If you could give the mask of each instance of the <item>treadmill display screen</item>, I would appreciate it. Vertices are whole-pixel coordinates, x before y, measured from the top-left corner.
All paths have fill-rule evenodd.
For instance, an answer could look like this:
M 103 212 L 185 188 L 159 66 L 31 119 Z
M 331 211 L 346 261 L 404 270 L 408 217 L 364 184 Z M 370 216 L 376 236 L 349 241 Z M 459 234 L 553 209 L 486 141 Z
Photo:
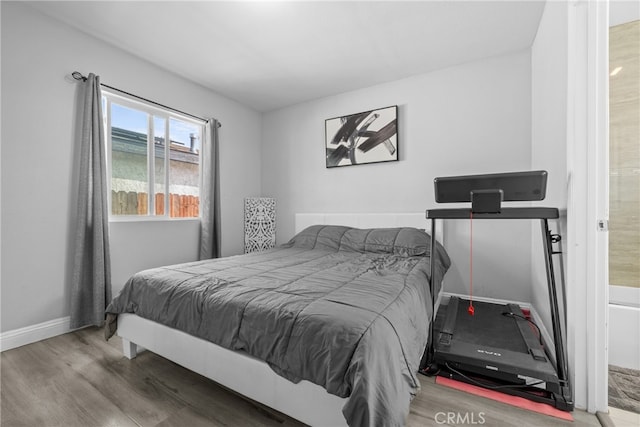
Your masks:
M 472 201 L 472 192 L 489 191 L 502 191 L 502 201 L 532 201 L 543 200 L 546 194 L 547 172 L 539 169 L 539 171 L 532 171 L 474 175 L 447 177 L 439 177 L 434 179 L 435 195 L 436 203 L 468 202 Z

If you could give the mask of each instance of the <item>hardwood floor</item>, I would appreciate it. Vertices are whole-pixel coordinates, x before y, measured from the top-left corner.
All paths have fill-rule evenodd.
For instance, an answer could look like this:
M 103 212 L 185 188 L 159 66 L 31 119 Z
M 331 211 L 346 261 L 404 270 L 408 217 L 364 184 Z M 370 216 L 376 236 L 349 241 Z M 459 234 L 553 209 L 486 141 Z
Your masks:
M 114 337 L 108 342 L 104 341 L 102 331 L 96 328 L 88 328 L 1 353 L 1 392 L 0 425 L 4 427 L 25 426 L 62 426 L 66 427 L 121 426 L 193 427 L 202 426 L 301 426 L 299 422 L 254 402 L 245 399 L 207 379 L 150 352 L 144 352 L 132 361 L 122 356 L 120 338 Z M 452 412 L 466 416 L 467 424 L 483 424 L 489 426 L 600 426 L 596 416 L 575 410 L 573 414 L 577 422 L 573 423 L 527 411 L 437 385 L 432 378 L 421 377 L 422 392 L 413 400 L 407 426 L 456 425 L 442 423 L 447 416 L 438 414 Z

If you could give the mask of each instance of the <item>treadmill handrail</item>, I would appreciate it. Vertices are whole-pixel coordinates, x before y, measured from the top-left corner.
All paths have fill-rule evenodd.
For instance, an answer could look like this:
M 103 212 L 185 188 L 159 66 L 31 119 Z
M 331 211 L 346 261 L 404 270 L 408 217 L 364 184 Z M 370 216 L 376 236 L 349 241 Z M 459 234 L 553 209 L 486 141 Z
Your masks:
M 555 219 L 559 218 L 559 211 L 557 208 L 545 207 L 516 207 L 506 208 L 502 207 L 501 212 L 493 213 L 473 213 L 474 220 L 479 219 Z M 426 211 L 426 219 L 469 219 L 471 210 L 470 208 L 446 208 L 442 209 L 430 209 Z

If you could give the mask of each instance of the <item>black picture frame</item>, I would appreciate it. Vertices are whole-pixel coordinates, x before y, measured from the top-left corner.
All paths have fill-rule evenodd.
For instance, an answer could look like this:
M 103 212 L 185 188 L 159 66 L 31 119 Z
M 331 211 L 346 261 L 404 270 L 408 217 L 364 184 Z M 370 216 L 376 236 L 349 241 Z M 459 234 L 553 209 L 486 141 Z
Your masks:
M 395 105 L 325 120 L 325 139 L 326 167 L 329 168 L 364 164 L 399 161 L 398 151 L 399 147 L 398 138 L 398 107 Z

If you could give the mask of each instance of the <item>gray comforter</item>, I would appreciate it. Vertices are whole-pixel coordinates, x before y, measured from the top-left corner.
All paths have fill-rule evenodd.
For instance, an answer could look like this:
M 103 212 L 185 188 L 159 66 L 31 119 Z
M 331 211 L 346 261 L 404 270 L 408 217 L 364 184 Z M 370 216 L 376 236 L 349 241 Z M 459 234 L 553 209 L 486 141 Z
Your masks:
M 422 231 L 410 228 L 364 230 L 337 226 L 312 226 L 297 235 L 288 243 L 270 251 L 150 269 L 134 275 L 107 308 L 111 335 L 115 329 L 114 319 L 118 313 L 131 313 L 186 332 L 233 350 L 242 350 L 267 362 L 275 372 L 294 382 L 305 379 L 322 386 L 330 393 L 349 398 L 342 411 L 349 426 L 387 426 L 404 425 L 411 399 L 419 389 L 417 370 L 427 341 L 431 310 L 429 286 L 430 237 Z M 451 262 L 439 245 L 436 271 L 438 284 Z

